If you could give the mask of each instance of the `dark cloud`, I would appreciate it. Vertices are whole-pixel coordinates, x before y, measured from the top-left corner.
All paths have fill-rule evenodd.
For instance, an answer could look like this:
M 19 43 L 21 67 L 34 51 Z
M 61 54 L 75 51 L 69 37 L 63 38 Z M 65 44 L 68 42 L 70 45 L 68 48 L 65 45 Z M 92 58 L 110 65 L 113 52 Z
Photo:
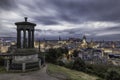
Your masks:
M 119 36 L 120 38 L 120 34 L 112 34 L 110 35 L 98 36 L 94 37 L 94 40 L 106 40 L 110 41 L 115 40 L 120 40 Z
M 0 0 L 0 9 L 7 10 L 11 10 L 11 9 L 16 7 L 16 5 L 15 0 Z
M 58 20 L 54 17 L 48 16 L 41 16 L 43 17 L 36 16 L 38 17 L 34 17 L 36 21 L 44 25 L 55 25 L 60 24 L 58 22 L 60 21 L 56 21 Z
M 35 1 L 34 5 L 33 5 L 27 3 L 23 3 L 24 5 L 28 7 L 29 11 L 34 12 L 39 14 L 40 13 L 43 11 L 43 12 L 49 10 L 54 10 L 58 13 L 56 15 L 52 16 L 51 15 L 47 16 L 41 16 L 40 18 L 40 15 L 34 16 L 33 18 L 44 24 L 56 24 L 58 20 L 66 21 L 72 23 L 76 23 L 74 24 L 78 23 L 78 24 L 85 21 L 120 21 L 120 14 L 119 16 L 120 12 L 119 10 L 120 4 L 119 6 L 120 2 L 119 0 L 114 1 L 112 0 L 103 0 L 105 1 L 97 0 L 73 0 L 75 1 L 71 0 L 46 0 L 42 1 L 44 0 L 38 1 L 39 0 Z M 48 14 L 50 14 L 49 12 Z M 45 13 L 46 15 L 46 12 Z
M 5 19 L 3 20 L 8 20 L 9 24 L 14 26 L 13 23 L 15 22 L 11 23 L 9 20 L 13 17 L 15 18 L 14 22 L 18 16 L 22 17 L 27 16 L 31 18 L 29 19 L 33 19 L 32 21 L 36 23 L 38 25 L 42 25 L 42 30 L 41 28 L 40 30 L 41 26 L 37 26 L 36 32 L 38 35 L 42 33 L 42 34 L 46 34 L 47 37 L 54 37 L 54 38 L 60 35 L 64 37 L 68 37 L 72 36 L 77 37 L 82 37 L 85 33 L 90 38 L 96 37 L 98 39 L 102 38 L 105 39 L 113 38 L 117 39 L 119 36 L 120 38 L 119 33 L 115 35 L 116 34 L 111 34 L 99 36 L 96 35 L 100 35 L 102 33 L 116 31 L 118 32 L 120 30 L 120 26 L 118 25 L 116 27 L 116 25 L 104 27 L 104 25 L 97 28 L 94 28 L 94 24 L 92 29 L 88 24 L 81 27 L 80 25 L 85 23 L 84 22 L 97 22 L 95 21 L 101 22 L 109 22 L 118 24 L 119 23 L 120 19 L 120 9 L 119 11 L 120 5 L 120 0 L 1 0 L 0 3 L 0 11 L 2 11 L 2 12 L 2 16 L 0 18 L 1 19 L 3 19 L 3 16 L 5 16 Z M 4 33 L 4 35 L 10 35 L 10 32 L 4 28 L 7 28 L 8 26 L 8 25 L 6 26 L 7 21 L 6 23 L 2 23 L 2 21 L 0 21 L 0 28 L 1 28 L 0 32 L 3 33 Z M 53 27 L 56 28 L 56 30 L 51 28 L 52 29 L 43 30 L 43 27 L 47 27 L 51 26 L 55 26 Z M 68 29 L 62 30 L 57 30 L 57 26 L 58 27 L 62 28 L 61 26 L 68 27 Z M 16 31 L 11 29 L 11 36 Z M 3 13 L 9 13 L 9 10 L 11 13 L 6 17 L 6 14 Z M 72 24 L 73 29 L 70 28 L 69 24 Z M 8 16 L 12 16 L 8 18 L 7 18 Z M 100 25 L 95 25 L 96 27 Z M 4 32 L 8 31 L 9 32 L 5 33 Z M 93 23 L 89 23 L 91 24 Z M 110 23 L 106 23 L 108 24 Z M 1 13 L 0 14 L 1 15 Z
M 120 1 L 118 0 L 103 0 L 105 1 L 97 0 L 73 0 L 75 1 L 71 0 L 49 0 L 51 3 L 52 4 L 54 5 L 56 9 L 59 13 L 58 17 L 59 17 L 63 20 L 74 22 L 73 21 L 77 22 L 76 21 L 80 22 L 78 21 L 94 20 L 109 21 L 114 21 L 114 20 L 116 21 L 120 19 L 120 14 L 119 16 L 120 12 L 119 9 L 120 5 Z

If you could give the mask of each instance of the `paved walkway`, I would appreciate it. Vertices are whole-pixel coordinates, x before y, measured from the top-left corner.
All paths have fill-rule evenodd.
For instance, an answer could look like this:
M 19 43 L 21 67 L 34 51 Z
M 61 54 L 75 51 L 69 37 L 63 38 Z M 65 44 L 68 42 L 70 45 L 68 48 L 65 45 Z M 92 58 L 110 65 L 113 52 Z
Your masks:
M 48 67 L 43 67 L 45 68 L 40 69 L 42 70 L 36 71 L 25 73 L 6 73 L 0 74 L 0 80 L 59 80 L 55 78 L 50 76 L 46 73 L 46 68 Z

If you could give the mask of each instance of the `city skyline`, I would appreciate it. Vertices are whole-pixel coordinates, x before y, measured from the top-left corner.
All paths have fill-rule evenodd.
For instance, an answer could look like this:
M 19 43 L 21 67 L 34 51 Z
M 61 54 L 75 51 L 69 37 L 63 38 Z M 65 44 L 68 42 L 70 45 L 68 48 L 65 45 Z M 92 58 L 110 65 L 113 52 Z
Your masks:
M 16 22 L 24 21 L 24 17 L 28 17 L 28 21 L 33 22 L 34 22 L 37 24 L 36 28 L 35 37 L 37 38 L 41 37 L 42 38 L 48 38 L 55 39 L 59 37 L 60 36 L 63 38 L 75 37 L 82 38 L 83 35 L 86 35 L 88 39 L 91 39 L 92 38 L 96 40 L 120 40 L 120 17 L 119 13 L 120 13 L 119 9 L 120 5 L 120 1 L 118 0 L 115 1 L 111 0 L 100 1 L 96 0 L 51 0 L 24 0 L 1 0 L 0 5 L 0 12 L 1 10 L 0 17 L 0 37 L 16 37 L 16 28 L 14 24 Z

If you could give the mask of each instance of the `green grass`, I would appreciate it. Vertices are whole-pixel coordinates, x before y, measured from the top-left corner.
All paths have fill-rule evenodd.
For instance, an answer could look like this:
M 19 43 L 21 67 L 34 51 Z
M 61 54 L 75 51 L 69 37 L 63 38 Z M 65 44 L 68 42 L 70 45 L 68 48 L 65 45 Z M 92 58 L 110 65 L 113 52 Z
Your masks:
M 69 69 L 67 69 L 67 68 L 56 65 L 52 64 L 48 64 L 48 66 L 47 70 L 50 75 L 56 76 L 57 73 L 57 75 L 61 75 L 61 74 L 67 77 L 66 78 L 66 79 L 63 80 L 98 80 L 99 78 L 95 76 L 87 74 L 82 72 Z

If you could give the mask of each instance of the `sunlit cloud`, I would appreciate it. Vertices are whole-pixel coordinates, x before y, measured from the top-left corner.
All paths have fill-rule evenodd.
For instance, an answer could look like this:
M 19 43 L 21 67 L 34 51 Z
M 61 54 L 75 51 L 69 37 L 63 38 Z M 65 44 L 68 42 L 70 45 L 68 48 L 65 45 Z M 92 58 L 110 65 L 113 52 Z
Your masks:
M 104 36 L 109 35 L 120 34 L 120 31 L 107 31 L 109 32 L 104 32 L 96 34 L 96 36 Z

